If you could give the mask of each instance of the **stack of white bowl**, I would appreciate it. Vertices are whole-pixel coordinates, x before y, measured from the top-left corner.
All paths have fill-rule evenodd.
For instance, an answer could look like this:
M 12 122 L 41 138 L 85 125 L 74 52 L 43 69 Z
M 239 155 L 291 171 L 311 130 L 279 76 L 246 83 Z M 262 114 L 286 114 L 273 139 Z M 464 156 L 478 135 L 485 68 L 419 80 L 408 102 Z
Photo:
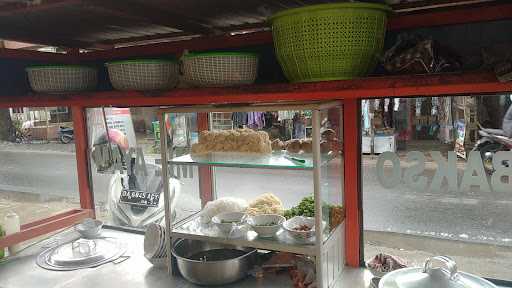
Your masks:
M 154 224 L 154 223 L 147 226 L 144 239 L 144 255 L 153 265 L 158 266 L 162 266 L 166 265 L 167 260 L 166 245 L 166 232 L 164 227 L 158 224 Z

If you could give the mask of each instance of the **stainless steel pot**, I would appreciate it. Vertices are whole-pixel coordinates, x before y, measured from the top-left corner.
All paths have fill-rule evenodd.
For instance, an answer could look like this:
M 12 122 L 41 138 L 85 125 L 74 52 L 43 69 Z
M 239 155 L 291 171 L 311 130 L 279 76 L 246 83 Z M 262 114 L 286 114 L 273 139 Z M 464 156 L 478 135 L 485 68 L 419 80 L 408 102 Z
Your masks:
M 182 239 L 175 244 L 172 250 L 172 255 L 176 258 L 178 269 L 184 278 L 193 283 L 201 285 L 223 285 L 237 281 L 247 276 L 247 272 L 253 267 L 255 249 L 219 244 L 203 241 Z M 197 260 L 196 254 L 214 250 L 216 249 L 227 249 L 240 251 L 241 256 L 235 257 L 229 257 L 230 255 L 223 256 L 228 259 L 218 259 L 218 257 L 211 262 L 207 259 Z
M 379 288 L 497 288 L 494 284 L 480 277 L 467 273 L 457 271 L 457 265 L 454 260 L 446 256 L 436 256 L 426 260 L 423 268 L 406 268 L 397 270 L 387 274 L 382 278 L 379 284 Z M 443 264 L 438 267 L 433 266 L 434 261 Z

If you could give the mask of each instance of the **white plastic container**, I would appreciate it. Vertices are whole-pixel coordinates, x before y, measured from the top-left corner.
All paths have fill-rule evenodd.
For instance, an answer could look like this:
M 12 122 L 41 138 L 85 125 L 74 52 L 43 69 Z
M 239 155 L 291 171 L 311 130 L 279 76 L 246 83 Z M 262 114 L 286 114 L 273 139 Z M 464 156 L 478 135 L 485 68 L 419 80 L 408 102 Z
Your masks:
M 362 153 L 366 154 L 370 154 L 372 150 L 372 137 L 368 136 L 363 136 L 362 139 Z
M 21 228 L 19 216 L 15 213 L 13 212 L 9 212 L 4 218 L 4 228 L 6 235 L 10 235 L 15 233 L 20 232 L 20 228 Z M 14 244 L 16 245 L 9 246 L 8 249 L 10 255 L 14 255 L 19 251 L 21 250 L 21 245 L 19 244 Z
M 396 136 L 393 135 L 389 136 L 375 136 L 374 139 L 374 153 L 376 154 L 380 154 L 384 152 L 396 152 L 396 144 L 395 137 Z

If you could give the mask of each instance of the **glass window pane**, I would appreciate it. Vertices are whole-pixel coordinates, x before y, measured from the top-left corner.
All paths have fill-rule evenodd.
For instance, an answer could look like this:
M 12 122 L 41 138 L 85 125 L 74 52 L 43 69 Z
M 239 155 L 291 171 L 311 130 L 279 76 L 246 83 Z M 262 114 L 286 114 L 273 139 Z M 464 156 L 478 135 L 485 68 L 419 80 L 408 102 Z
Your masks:
M 381 252 L 405 258 L 411 266 L 421 266 L 427 257 L 438 255 L 451 256 L 456 260 L 460 270 L 491 278 L 511 280 L 512 258 L 511 220 L 512 187 L 510 166 L 512 162 L 511 141 L 512 131 L 506 129 L 512 120 L 512 112 L 510 95 L 481 96 L 394 98 L 362 100 L 362 176 L 365 253 L 366 261 Z M 495 130 L 486 130 L 480 126 Z
M 320 174 L 322 207 L 322 217 L 328 227 L 328 231 L 333 232 L 344 220 L 343 194 L 344 180 L 342 145 L 343 145 L 343 132 L 342 127 L 343 125 L 342 110 L 339 106 L 334 108 L 326 109 L 320 111 L 320 125 L 319 129 L 321 136 L 320 148 L 321 152 L 322 162 Z M 330 235 L 330 233 L 325 234 L 326 240 Z
M 18 214 L 21 224 L 24 224 L 45 218 L 71 209 L 80 208 L 75 147 L 73 140 L 73 126 L 71 114 L 71 110 L 66 107 L 20 107 L 16 108 L 0 109 L 0 223 L 2 223 L 5 215 L 11 212 Z M 58 108 L 67 108 L 57 115 L 53 113 Z
M 91 165 L 92 183 L 97 211 L 97 216 L 108 224 L 136 228 L 143 228 L 151 223 L 164 223 L 164 211 L 163 186 L 161 174 L 160 130 L 157 112 L 159 107 L 143 107 L 115 108 L 92 108 L 87 110 L 88 129 Z M 181 185 L 179 181 L 191 181 L 187 176 L 186 179 L 175 180 L 170 183 L 173 187 Z

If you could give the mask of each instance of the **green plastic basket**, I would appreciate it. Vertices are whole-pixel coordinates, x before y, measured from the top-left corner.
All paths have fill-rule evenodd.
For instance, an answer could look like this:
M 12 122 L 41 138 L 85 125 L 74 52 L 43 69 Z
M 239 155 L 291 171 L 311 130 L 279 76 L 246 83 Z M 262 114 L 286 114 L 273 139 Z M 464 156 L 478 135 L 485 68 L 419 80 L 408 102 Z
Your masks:
M 388 6 L 379 4 L 365 3 L 337 3 L 335 4 L 323 4 L 286 10 L 271 17 L 274 44 L 278 60 L 287 78 L 292 82 L 304 82 L 348 79 L 365 76 L 374 69 L 382 52 L 387 22 L 387 15 L 391 10 Z

